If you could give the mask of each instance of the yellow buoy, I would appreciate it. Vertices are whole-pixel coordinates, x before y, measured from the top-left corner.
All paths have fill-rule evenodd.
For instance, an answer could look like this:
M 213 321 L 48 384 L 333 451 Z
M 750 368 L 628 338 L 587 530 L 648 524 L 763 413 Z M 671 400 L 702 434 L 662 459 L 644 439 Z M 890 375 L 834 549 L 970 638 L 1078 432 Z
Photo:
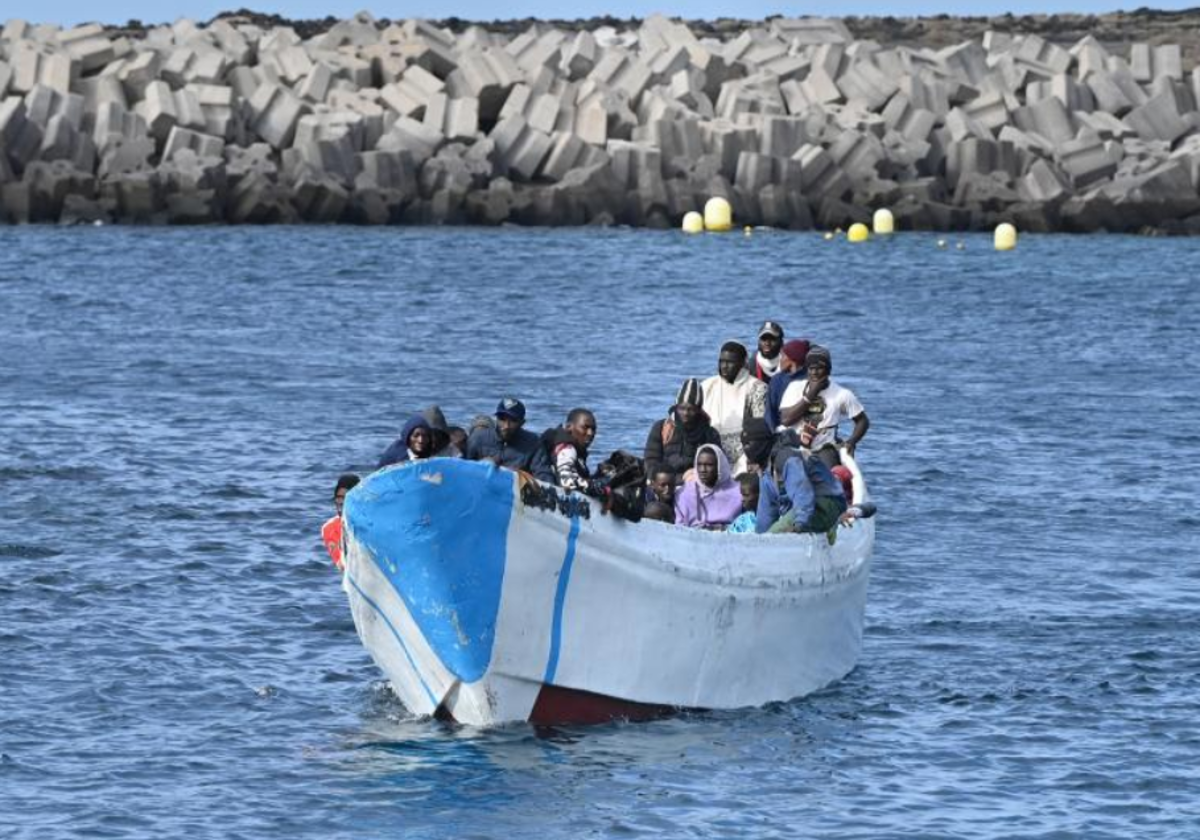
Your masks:
M 882 208 L 875 211 L 873 218 L 873 230 L 876 235 L 887 235 L 894 233 L 894 217 L 891 211 L 885 208 Z
M 956 250 L 965 250 L 965 246 L 966 247 L 964 242 L 960 241 L 956 243 Z
M 994 235 L 994 246 L 997 251 L 1006 251 L 1015 249 L 1017 242 L 1017 230 L 1011 223 L 1002 223 L 996 227 Z
M 753 230 L 752 226 L 746 225 L 743 230 L 744 234 L 748 236 L 752 234 Z
M 722 197 L 712 197 L 706 203 L 704 209 L 704 226 L 706 230 L 713 232 L 722 232 L 729 231 L 732 227 L 732 209 L 730 203 Z
M 835 234 L 832 232 L 825 232 L 823 236 L 825 241 L 831 241 L 835 238 Z
M 704 231 L 704 220 L 702 215 L 696 211 L 690 211 L 684 215 L 682 223 L 682 232 L 690 234 L 700 233 Z
M 947 247 L 947 242 L 943 239 L 939 239 L 936 244 L 939 249 L 943 249 Z
M 867 226 L 862 223 L 856 223 L 850 226 L 847 236 L 848 241 L 855 243 L 867 241 L 870 235 Z

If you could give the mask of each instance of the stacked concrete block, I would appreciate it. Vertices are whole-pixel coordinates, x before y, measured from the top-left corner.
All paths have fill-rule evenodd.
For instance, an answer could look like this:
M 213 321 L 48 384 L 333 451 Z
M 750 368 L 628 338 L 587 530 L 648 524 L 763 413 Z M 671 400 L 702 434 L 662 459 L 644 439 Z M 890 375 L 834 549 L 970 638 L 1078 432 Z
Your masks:
M 524 74 L 511 55 L 503 50 L 487 48 L 478 54 L 461 56 L 457 68 L 446 77 L 447 92 L 454 98 L 473 98 L 478 100 L 480 113 L 483 119 L 490 120 L 495 119 L 513 87 L 524 79 Z
M 223 154 L 225 141 L 221 138 L 182 128 L 176 126 L 170 131 L 162 153 L 162 160 L 170 160 L 183 150 L 187 150 L 200 157 L 213 158 L 220 158 Z
M 27 119 L 25 103 L 20 97 L 12 96 L 0 103 L 0 148 L 15 173 L 21 173 L 25 166 L 36 158 L 43 140 L 43 132 L 36 122 Z
M 1143 104 L 1133 109 L 1123 119 L 1143 140 L 1173 142 L 1192 130 L 1193 126 L 1182 118 L 1178 112 L 1175 97 L 1167 92 L 1148 100 Z
M 712 195 L 726 196 L 746 223 L 799 227 L 866 219 L 875 206 L 892 206 L 902 223 L 922 227 L 982 226 L 1004 216 L 1041 228 L 1157 224 L 1172 211 L 1191 213 L 1200 176 L 1200 70 L 1184 66 L 1182 50 L 1169 44 L 1138 44 L 1119 54 L 1089 36 L 1067 48 L 1035 35 L 993 31 L 980 41 L 923 49 L 855 40 L 841 21 L 780 18 L 738 31 L 722 27 L 701 38 L 681 22 L 654 14 L 632 30 L 569 31 L 539 23 L 514 36 L 480 25 L 454 33 L 421 20 L 382 25 L 364 13 L 311 34 L 223 19 L 204 26 L 185 20 L 119 38 L 95 24 L 64 29 L 9 21 L 0 35 L 0 175 L 13 219 L 34 220 L 56 211 L 78 218 L 131 218 L 147 221 L 270 221 L 608 223 L 668 226 Z
M 380 98 L 383 103 L 401 116 L 421 119 L 431 97 L 445 90 L 445 83 L 427 70 L 417 65 L 412 65 L 406 69 L 397 81 L 380 89 Z
M 599 57 L 599 49 L 592 33 L 584 31 L 577 33 L 573 40 L 562 51 L 560 62 L 560 70 L 569 80 L 581 80 L 590 74 L 594 68 Z
M 626 100 L 635 104 L 650 82 L 653 73 L 640 59 L 614 51 L 609 51 L 604 54 L 587 78 L 600 86 L 619 91 L 623 94 Z
M 1136 43 L 1131 46 L 1130 57 L 1130 70 L 1135 80 L 1143 84 L 1147 84 L 1161 77 L 1183 79 L 1181 48 L 1178 44 L 1169 44 L 1154 46 L 1144 43 Z
M 552 142 L 548 133 L 531 127 L 523 116 L 510 116 L 500 121 L 489 135 L 495 144 L 497 156 L 503 170 L 520 180 L 529 181 L 537 174 L 552 149 Z
M 285 87 L 268 83 L 259 86 L 249 102 L 249 109 L 255 134 L 275 148 L 280 149 L 290 146 L 298 122 L 304 110 L 301 100 Z
M 882 108 L 899 88 L 897 80 L 887 75 L 873 64 L 867 61 L 858 61 L 851 64 L 847 70 L 837 79 L 837 86 L 847 100 L 863 102 L 868 109 L 875 110 Z
M 1102 141 L 1098 136 L 1090 135 L 1063 143 L 1058 148 L 1056 157 L 1061 167 L 1070 177 L 1075 188 L 1083 189 L 1112 177 L 1123 155 L 1119 146 L 1109 141 Z
M 388 131 L 379 141 L 376 148 L 382 151 L 406 151 L 418 165 L 434 155 L 445 139 L 440 130 L 408 117 L 402 117 L 395 121 Z
M 41 84 L 64 93 L 70 92 L 73 81 L 79 77 L 80 72 L 78 60 L 63 52 L 52 51 L 44 46 L 40 46 L 24 41 L 18 41 L 11 50 L 8 59 L 11 70 L 10 88 L 13 93 L 26 94 L 36 85 Z

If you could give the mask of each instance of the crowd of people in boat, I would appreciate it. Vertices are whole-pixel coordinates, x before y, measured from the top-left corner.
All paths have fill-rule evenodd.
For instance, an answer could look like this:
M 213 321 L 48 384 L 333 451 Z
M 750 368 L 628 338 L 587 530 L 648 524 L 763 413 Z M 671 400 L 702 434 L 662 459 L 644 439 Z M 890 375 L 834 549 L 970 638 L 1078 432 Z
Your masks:
M 642 458 L 620 451 L 593 468 L 588 459 L 597 431 L 597 415 L 587 407 L 571 410 L 563 423 L 538 434 L 526 429 L 526 405 L 512 396 L 501 399 L 493 414 L 476 416 L 468 429 L 449 425 L 437 405 L 409 418 L 397 439 L 384 451 L 376 468 L 437 457 L 465 458 L 527 473 L 542 482 L 600 500 L 604 511 L 636 522 L 645 517 L 687 527 L 743 533 L 827 532 L 856 518 L 874 515 L 871 504 L 854 500 L 851 472 L 842 464 L 841 452 L 852 455 L 869 428 L 869 418 L 854 392 L 832 380 L 833 362 L 830 349 L 803 339 L 786 340 L 782 324 L 767 320 L 758 331 L 756 352 L 751 355 L 744 344 L 731 340 L 720 347 L 715 376 L 684 381 L 667 415 L 650 426 Z M 348 473 L 338 478 L 334 495 L 337 513 L 322 529 L 322 539 L 335 563 L 341 565 L 341 515 L 344 496 L 360 479 Z M 851 431 L 839 439 L 840 427 L 848 422 Z

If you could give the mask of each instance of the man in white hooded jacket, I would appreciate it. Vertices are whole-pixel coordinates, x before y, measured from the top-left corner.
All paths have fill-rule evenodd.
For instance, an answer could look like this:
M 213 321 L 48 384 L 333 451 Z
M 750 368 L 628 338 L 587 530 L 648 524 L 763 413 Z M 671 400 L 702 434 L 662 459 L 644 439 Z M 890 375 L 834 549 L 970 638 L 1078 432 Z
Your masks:
M 720 436 L 722 448 L 734 465 L 734 475 L 746 470 L 741 436 L 746 412 L 761 418 L 765 412 L 767 386 L 746 369 L 747 349 L 737 341 L 729 341 L 722 345 L 718 360 L 718 373 L 702 382 L 703 403 L 712 425 Z

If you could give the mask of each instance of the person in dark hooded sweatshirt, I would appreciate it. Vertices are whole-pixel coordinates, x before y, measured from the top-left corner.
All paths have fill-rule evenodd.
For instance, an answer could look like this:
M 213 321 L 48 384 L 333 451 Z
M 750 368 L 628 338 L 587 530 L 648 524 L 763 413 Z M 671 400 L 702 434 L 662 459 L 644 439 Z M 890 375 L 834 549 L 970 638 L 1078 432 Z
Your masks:
M 433 437 L 433 457 L 442 457 L 459 458 L 463 457 L 463 451 L 456 446 L 452 439 L 451 428 L 447 423 L 444 413 L 436 403 L 423 410 L 422 414 L 431 428 Z
M 696 378 L 685 380 L 668 417 L 653 424 L 648 435 L 644 455 L 646 475 L 652 476 L 663 466 L 672 470 L 685 481 L 693 476 L 691 472 L 697 452 L 705 443 L 720 447 L 721 441 L 720 434 L 712 426 L 707 415 L 703 410 L 703 392 L 701 384 Z
M 434 448 L 434 431 L 424 416 L 418 414 L 412 416 L 406 423 L 399 437 L 386 449 L 377 465 L 377 469 L 411 460 L 417 460 L 433 457 Z

